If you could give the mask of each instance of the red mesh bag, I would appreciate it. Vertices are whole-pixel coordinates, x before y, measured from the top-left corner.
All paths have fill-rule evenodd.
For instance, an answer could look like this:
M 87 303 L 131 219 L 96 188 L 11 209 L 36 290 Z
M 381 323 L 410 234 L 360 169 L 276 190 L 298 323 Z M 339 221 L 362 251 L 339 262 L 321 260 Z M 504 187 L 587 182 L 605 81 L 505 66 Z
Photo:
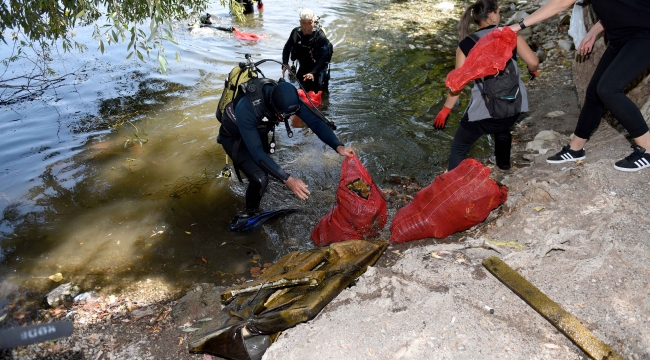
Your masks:
M 505 186 L 500 186 L 488 177 L 491 170 L 474 159 L 466 159 L 460 163 L 458 167 L 435 178 L 433 183 L 418 192 L 412 202 L 398 211 L 391 224 L 391 237 L 390 241 L 399 243 L 426 238 L 444 238 L 456 232 L 468 229 L 484 220 L 491 211 L 507 200 L 507 190 Z
M 262 34 L 258 34 L 247 32 L 243 32 L 237 29 L 238 28 L 233 28 L 233 30 L 235 37 L 236 38 L 240 40 L 251 41 L 256 41 L 261 40 L 266 36 Z
M 387 212 L 386 201 L 381 190 L 372 180 L 371 176 L 356 156 L 346 157 L 342 165 L 342 171 L 336 196 L 336 204 L 332 210 L 323 217 L 313 230 L 311 239 L 318 246 L 324 246 L 330 243 L 354 239 L 363 239 L 374 236 L 385 226 L 387 219 Z
M 316 94 L 314 91 L 309 91 L 306 95 L 305 93 L 302 89 L 298 89 L 297 92 L 300 97 L 307 105 L 311 106 L 312 102 L 315 107 L 319 107 L 321 105 L 322 101 L 322 91 L 318 91 Z M 311 104 L 308 99 L 308 98 L 308 96 L 311 101 Z
M 505 69 L 508 60 L 511 58 L 517 43 L 517 34 L 507 26 L 498 28 L 488 33 L 479 40 L 469 53 L 463 65 L 459 68 L 451 71 L 447 76 L 445 84 L 452 92 L 460 91 L 468 82 L 477 79 L 496 74 Z

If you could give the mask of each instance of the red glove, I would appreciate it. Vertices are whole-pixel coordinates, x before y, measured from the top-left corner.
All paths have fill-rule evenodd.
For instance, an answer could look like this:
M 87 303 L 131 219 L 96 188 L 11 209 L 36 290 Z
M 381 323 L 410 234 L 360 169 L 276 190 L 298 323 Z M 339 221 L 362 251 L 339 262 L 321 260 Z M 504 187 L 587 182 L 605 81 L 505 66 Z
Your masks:
M 434 123 L 434 127 L 439 130 L 444 129 L 446 122 L 447 119 L 451 111 L 451 109 L 444 106 L 443 107 L 437 115 L 435 120 Z
M 530 79 L 530 80 L 534 80 L 538 75 L 538 70 L 534 70 L 536 71 L 529 71 Z

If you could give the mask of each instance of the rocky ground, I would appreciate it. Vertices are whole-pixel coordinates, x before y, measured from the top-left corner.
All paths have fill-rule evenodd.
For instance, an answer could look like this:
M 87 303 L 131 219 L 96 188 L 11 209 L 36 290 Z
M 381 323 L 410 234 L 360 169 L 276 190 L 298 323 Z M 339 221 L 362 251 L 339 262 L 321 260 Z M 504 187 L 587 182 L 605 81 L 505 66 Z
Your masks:
M 532 110 L 516 127 L 512 171 L 493 170 L 492 178 L 508 186 L 508 201 L 478 226 L 440 241 L 431 239 L 390 246 L 380 260 L 312 320 L 287 330 L 266 352 L 264 359 L 416 359 L 585 359 L 589 356 L 486 270 L 481 263 L 490 256 L 499 257 L 572 315 L 626 359 L 650 359 L 650 224 L 646 215 L 649 196 L 650 172 L 625 173 L 614 170 L 613 162 L 630 154 L 629 139 L 610 121 L 604 121 L 586 147 L 587 157 L 583 162 L 548 165 L 544 159 L 568 142 L 579 112 L 578 100 L 571 73 L 572 51 L 555 46 L 541 67 L 539 78 L 527 84 Z M 191 328 L 201 328 L 202 319 L 213 317 L 220 310 L 217 286 L 197 283 L 183 299 L 178 299 L 154 281 L 134 284 L 132 292 L 110 297 L 97 297 L 46 311 L 51 317 L 74 319 L 76 332 L 67 339 L 0 352 L 1 359 L 211 359 L 210 355 L 190 355 L 186 345 L 193 338 Z M 419 186 L 397 186 L 389 191 L 390 219 Z M 569 40 L 559 18 L 545 29 L 544 45 Z M 490 246 L 469 246 L 487 240 Z

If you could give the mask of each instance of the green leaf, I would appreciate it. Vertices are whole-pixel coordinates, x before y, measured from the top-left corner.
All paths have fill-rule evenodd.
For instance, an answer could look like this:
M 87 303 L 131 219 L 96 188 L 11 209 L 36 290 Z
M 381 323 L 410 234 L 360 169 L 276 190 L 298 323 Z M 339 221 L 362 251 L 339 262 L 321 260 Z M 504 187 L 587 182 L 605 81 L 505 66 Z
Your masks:
M 118 43 L 118 37 L 115 31 L 113 30 L 111 30 L 113 40 L 117 43 Z
M 102 40 L 100 40 L 100 50 L 103 55 L 104 52 L 104 44 Z
M 144 62 L 144 59 L 142 53 L 138 50 L 136 50 L 138 58 L 142 61 Z
M 166 73 L 167 72 L 166 67 L 166 60 L 162 54 L 160 54 L 158 55 L 158 59 L 161 69 L 162 73 Z
M 127 61 L 133 54 L 133 51 L 129 52 L 129 53 L 126 58 Z
M 85 10 L 81 10 L 76 16 L 76 18 L 80 18 L 81 17 L 85 14 Z

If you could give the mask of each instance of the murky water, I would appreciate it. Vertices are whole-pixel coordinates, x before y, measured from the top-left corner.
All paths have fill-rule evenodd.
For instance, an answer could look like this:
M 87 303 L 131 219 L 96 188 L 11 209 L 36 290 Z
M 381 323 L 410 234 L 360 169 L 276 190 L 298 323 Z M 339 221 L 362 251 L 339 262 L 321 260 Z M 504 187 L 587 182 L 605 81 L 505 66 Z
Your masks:
M 228 232 L 229 221 L 244 205 L 245 184 L 218 176 L 226 161 L 223 149 L 214 142 L 219 126 L 214 114 L 226 74 L 249 53 L 257 60 L 264 58 L 280 60 L 282 48 L 291 29 L 298 25 L 297 14 L 307 3 L 321 18 L 335 47 L 329 100 L 323 111 L 337 124 L 340 139 L 354 148 L 379 185 L 386 186 L 390 174 L 411 175 L 426 183 L 444 169 L 458 114 L 454 114 L 445 132 L 433 130 L 431 124 L 445 96 L 444 77 L 452 67 L 455 45 L 455 22 L 443 23 L 425 35 L 407 38 L 403 29 L 381 27 L 377 10 L 391 3 L 379 0 L 359 2 L 325 1 L 316 5 L 310 2 L 267 0 L 263 14 L 257 12 L 235 27 L 267 36 L 260 42 L 243 42 L 220 30 L 190 29 L 182 23 L 175 35 L 180 45 L 167 47 L 169 75 L 158 75 L 150 65 L 124 60 L 125 45 L 108 47 L 105 55 L 98 54 L 89 29 L 78 29 L 77 38 L 92 49 L 83 54 L 60 54 L 65 65 L 56 71 L 76 73 L 71 82 L 34 100 L 0 107 L 1 160 L 0 179 L 0 311 L 25 294 L 52 290 L 56 285 L 46 277 L 61 272 L 65 281 L 75 281 L 85 290 L 100 289 L 110 294 L 146 278 L 157 278 L 182 291 L 195 282 L 231 283 L 247 274 L 255 261 L 271 263 L 286 252 L 313 246 L 309 238 L 317 221 L 333 207 L 342 159 L 307 130 L 300 128 L 290 140 L 280 128 L 275 161 L 308 184 L 313 196 L 304 204 L 279 183 L 273 181 L 261 207 L 296 207 L 300 212 L 270 222 L 252 235 Z M 234 25 L 226 10 L 217 5 L 209 11 L 222 27 Z M 280 66 L 269 62 L 260 67 L 267 77 L 280 78 Z M 484 154 L 490 149 L 486 143 L 478 143 L 473 154 Z M 173 62 L 175 51 L 179 51 L 181 63 Z

